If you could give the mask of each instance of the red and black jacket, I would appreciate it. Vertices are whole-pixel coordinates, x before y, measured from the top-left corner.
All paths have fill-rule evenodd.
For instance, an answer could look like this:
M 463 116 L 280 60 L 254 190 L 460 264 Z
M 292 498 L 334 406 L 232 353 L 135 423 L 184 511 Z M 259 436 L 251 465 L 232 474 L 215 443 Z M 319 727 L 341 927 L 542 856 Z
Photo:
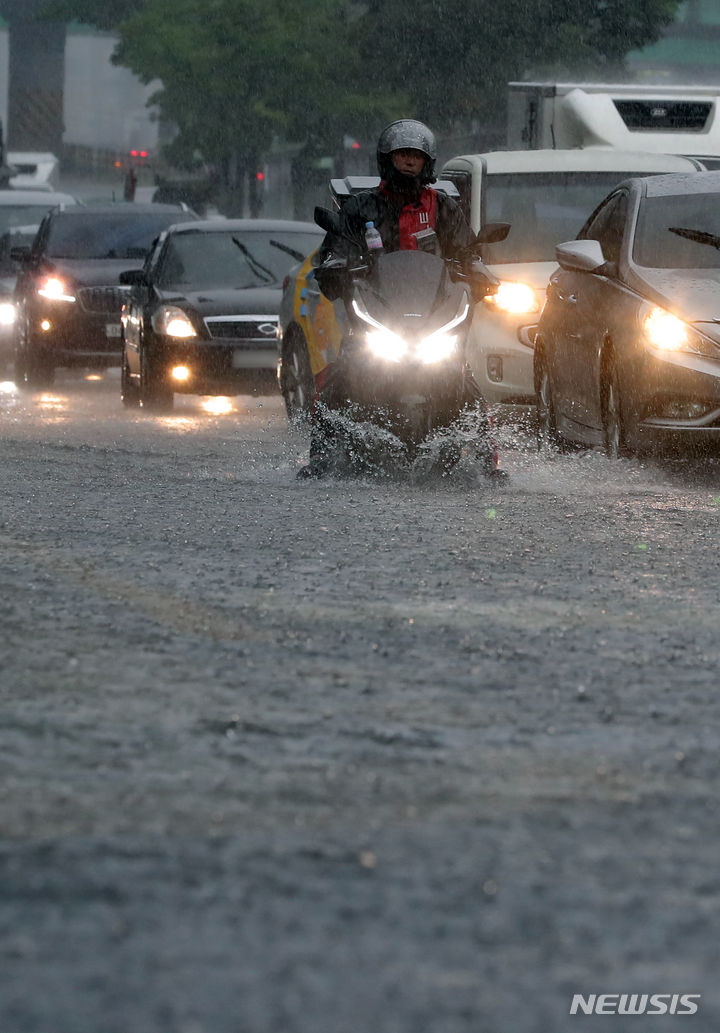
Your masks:
M 353 195 L 344 204 L 340 213 L 343 236 L 328 233 L 321 248 L 321 259 L 331 255 L 358 258 L 363 251 L 365 226 L 368 221 L 373 221 L 382 238 L 385 252 L 417 248 L 417 242 L 413 234 L 426 228 L 435 229 L 442 257 L 453 258 L 457 252 L 475 241 L 475 236 L 458 204 L 442 191 L 424 187 L 416 200 L 391 193 L 382 182 L 378 188 Z

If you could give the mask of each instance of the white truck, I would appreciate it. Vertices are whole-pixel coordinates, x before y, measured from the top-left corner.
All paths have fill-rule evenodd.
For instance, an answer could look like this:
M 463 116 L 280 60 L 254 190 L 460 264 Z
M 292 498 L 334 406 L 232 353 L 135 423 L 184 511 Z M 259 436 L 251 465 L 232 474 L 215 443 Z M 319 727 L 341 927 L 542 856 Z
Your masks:
M 10 186 L 17 189 L 32 190 L 57 191 L 59 180 L 59 158 L 50 152 L 30 152 L 8 151 L 7 156 L 8 165 L 12 167 L 14 173 L 10 179 Z
M 538 82 L 512 82 L 508 83 L 507 148 L 513 149 L 616 148 L 626 150 L 676 154 L 700 158 L 707 169 L 720 168 L 720 86 L 627 84 L 575 82 Z

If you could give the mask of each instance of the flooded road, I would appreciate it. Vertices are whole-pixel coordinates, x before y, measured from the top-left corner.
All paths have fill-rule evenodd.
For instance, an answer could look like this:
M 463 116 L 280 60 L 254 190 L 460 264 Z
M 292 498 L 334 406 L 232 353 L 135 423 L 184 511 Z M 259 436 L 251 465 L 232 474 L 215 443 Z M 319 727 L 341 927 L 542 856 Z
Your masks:
M 294 474 L 306 457 L 306 434 L 289 430 L 280 397 L 178 398 L 172 416 L 122 410 L 115 371 L 94 380 L 67 373 L 46 392 L 24 392 L 0 383 L 0 603 L 3 633 L 0 643 L 0 1029 L 5 1033 L 479 1033 L 556 1033 L 599 1021 L 569 1012 L 574 994 L 655 994 L 700 995 L 696 1014 L 616 1016 L 604 1024 L 613 1031 L 686 1028 L 709 1033 L 720 1025 L 718 990 L 718 661 L 720 468 L 714 460 L 686 464 L 606 459 L 597 453 L 539 456 L 520 417 L 504 417 L 498 432 L 509 485 L 490 486 L 469 468 L 427 483 L 387 480 L 297 481 Z

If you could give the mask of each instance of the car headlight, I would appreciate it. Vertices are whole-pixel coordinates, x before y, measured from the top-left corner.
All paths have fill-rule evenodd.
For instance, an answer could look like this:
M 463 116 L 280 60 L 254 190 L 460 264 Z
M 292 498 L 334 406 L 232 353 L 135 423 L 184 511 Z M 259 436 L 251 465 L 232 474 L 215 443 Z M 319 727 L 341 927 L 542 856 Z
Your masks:
M 0 302 L 0 326 L 10 327 L 15 323 L 16 317 L 16 310 L 14 304 L 9 302 Z
M 190 338 L 198 335 L 186 312 L 177 306 L 166 306 L 156 311 L 151 320 L 152 328 L 158 333 L 177 338 Z
M 75 302 L 76 298 L 69 291 L 67 286 L 64 281 L 57 277 L 51 276 L 45 279 L 38 288 L 38 294 L 50 300 L 56 301 Z
M 697 333 L 683 320 L 659 306 L 653 306 L 642 320 L 643 331 L 649 344 L 660 351 L 689 351 L 708 356 L 716 359 L 720 358 L 720 351 L 710 342 Z
M 522 315 L 540 310 L 541 304 L 538 292 L 527 284 L 520 282 L 504 281 L 499 284 L 497 291 L 484 299 L 486 303 L 491 305 L 506 313 L 513 315 Z

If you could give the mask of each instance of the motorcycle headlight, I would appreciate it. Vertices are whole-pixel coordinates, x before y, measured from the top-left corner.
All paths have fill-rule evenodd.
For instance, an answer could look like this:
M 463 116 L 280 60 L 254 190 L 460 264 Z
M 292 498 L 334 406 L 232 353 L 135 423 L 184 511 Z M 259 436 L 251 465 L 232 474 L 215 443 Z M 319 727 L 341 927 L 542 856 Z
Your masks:
M 433 334 L 419 342 L 417 349 L 418 358 L 425 364 L 437 363 L 450 357 L 457 348 L 458 340 L 458 335 L 441 332 Z
M 459 308 L 454 318 L 431 334 L 413 346 L 413 355 L 424 364 L 437 363 L 450 356 L 457 347 L 459 336 L 448 332 L 467 319 L 470 308 L 467 298 L 463 297 Z M 372 353 L 377 357 L 394 362 L 399 362 L 409 351 L 408 343 L 401 337 L 378 322 L 353 300 L 353 308 L 357 315 L 372 328 L 365 332 L 365 338 Z
M 365 337 L 370 351 L 377 357 L 388 361 L 397 362 L 407 353 L 407 344 L 401 337 L 386 328 L 381 327 L 374 330 L 367 330 Z
M 454 318 L 418 343 L 416 350 L 418 358 L 425 364 L 434 364 L 449 358 L 457 348 L 461 336 L 449 332 L 464 322 L 468 315 L 470 308 L 468 300 L 464 297 Z
M 391 331 L 376 320 L 354 299 L 352 303 L 353 310 L 362 321 L 372 328 L 365 331 L 365 339 L 369 349 L 374 356 L 388 361 L 397 362 L 407 353 L 407 344 L 400 336 Z
M 541 308 L 541 302 L 537 291 L 527 284 L 521 282 L 503 281 L 499 285 L 495 293 L 486 297 L 485 302 L 511 315 L 522 315 L 537 311 Z
M 151 322 L 155 332 L 176 338 L 190 338 L 198 335 L 186 312 L 177 306 L 164 306 L 153 314 Z
M 0 305 L 0 326 L 11 326 L 15 323 L 16 317 L 16 310 L 14 304 L 9 302 L 2 302 Z
M 76 298 L 70 293 L 68 288 L 64 281 L 59 278 L 54 276 L 50 276 L 45 279 L 38 288 L 38 294 L 50 300 L 57 301 L 75 302 Z

